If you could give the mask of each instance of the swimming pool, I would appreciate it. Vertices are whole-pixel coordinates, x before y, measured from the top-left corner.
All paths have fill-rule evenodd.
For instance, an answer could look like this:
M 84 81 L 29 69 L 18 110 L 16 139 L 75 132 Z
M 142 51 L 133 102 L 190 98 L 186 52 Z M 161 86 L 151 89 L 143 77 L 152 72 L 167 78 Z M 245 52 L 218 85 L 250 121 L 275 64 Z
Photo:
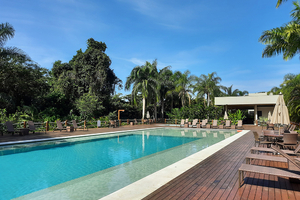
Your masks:
M 0 148 L 0 177 L 5 177 L 0 179 L 1 186 L 6 186 L 0 188 L 1 199 L 9 199 L 17 197 L 21 199 L 98 199 L 158 170 L 226 138 L 237 132 L 233 131 L 222 132 L 206 130 L 186 129 L 159 128 L 159 129 L 144 130 L 97 136 L 76 138 L 37 143 L 13 145 Z

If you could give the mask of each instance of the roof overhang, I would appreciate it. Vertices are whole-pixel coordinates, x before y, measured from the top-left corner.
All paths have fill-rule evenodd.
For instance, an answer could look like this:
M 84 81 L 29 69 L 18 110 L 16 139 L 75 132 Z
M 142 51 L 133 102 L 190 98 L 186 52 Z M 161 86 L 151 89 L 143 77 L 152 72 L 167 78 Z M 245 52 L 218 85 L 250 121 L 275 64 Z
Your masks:
M 279 95 L 252 95 L 254 96 L 248 95 L 250 96 L 246 96 L 222 97 L 215 97 L 215 105 L 219 105 L 219 106 L 223 105 L 232 106 L 238 106 L 253 107 L 254 105 L 263 106 L 270 106 L 275 105 Z

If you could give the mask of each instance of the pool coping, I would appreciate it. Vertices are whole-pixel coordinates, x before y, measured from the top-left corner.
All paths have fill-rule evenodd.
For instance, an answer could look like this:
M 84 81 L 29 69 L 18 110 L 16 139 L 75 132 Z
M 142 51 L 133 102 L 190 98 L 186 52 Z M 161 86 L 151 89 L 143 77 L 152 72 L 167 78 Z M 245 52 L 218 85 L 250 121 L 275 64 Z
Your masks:
M 210 156 L 217 152 L 223 148 L 246 134 L 252 130 L 244 130 L 224 140 L 206 148 L 179 161 L 164 168 L 137 181 L 100 199 L 103 200 L 112 200 L 110 199 L 119 200 L 127 199 L 136 200 L 141 199 L 147 196 L 162 186 L 191 168 L 200 163 Z
M 128 130 L 114 131 L 99 133 L 88 134 L 82 135 L 67 136 L 61 137 L 45 138 L 41 139 L 23 140 L 18 141 L 4 142 L 0 143 L 0 146 L 10 145 L 19 144 L 29 143 L 40 142 L 50 141 L 63 139 L 67 139 L 81 137 L 86 137 L 102 135 L 112 134 L 117 133 L 128 132 L 137 131 L 153 129 L 161 128 L 163 127 L 157 127 L 153 128 L 146 128 L 138 129 Z

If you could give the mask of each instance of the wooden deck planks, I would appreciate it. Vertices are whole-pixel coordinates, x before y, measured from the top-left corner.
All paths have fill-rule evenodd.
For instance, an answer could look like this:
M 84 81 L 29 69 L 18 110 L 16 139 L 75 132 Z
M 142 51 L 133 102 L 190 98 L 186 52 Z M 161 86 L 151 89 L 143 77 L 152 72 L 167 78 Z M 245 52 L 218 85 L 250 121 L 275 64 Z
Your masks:
M 195 166 L 144 198 L 145 200 L 149 199 L 153 200 L 168 199 L 250 199 L 300 199 L 300 184 L 292 183 L 287 179 L 270 175 L 251 173 L 246 173 L 244 184 L 239 189 L 238 180 L 238 175 L 237 171 L 241 164 L 245 162 L 245 156 L 254 144 L 253 133 L 248 133 Z M 287 168 L 287 163 L 280 163 L 271 161 L 255 160 L 253 164 L 268 166 L 273 167 Z

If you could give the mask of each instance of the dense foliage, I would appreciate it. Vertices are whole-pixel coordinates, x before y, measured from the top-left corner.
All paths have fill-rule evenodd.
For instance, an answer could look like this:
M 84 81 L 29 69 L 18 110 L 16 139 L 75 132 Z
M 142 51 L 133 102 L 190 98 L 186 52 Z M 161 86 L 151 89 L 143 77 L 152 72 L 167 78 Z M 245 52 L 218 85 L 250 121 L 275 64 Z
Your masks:
M 206 75 L 202 73 L 199 77 L 190 74 L 188 70 L 184 72 L 177 71 L 173 72 L 170 66 L 158 69 L 156 59 L 151 63 L 146 61 L 144 65 L 134 67 L 127 79 L 125 85 L 126 91 L 132 88 L 131 95 L 114 94 L 116 87 L 122 88 L 122 82 L 110 67 L 111 61 L 106 52 L 106 43 L 96 41 L 91 37 L 87 42 L 87 48 L 84 52 L 80 48 L 69 62 L 64 63 L 59 60 L 55 61 L 51 70 L 43 69 L 21 50 L 16 47 L 5 47 L 6 41 L 14 37 L 14 28 L 9 24 L 0 24 L 0 102 L 1 122 L 7 120 L 20 121 L 24 120 L 45 121 L 54 121 L 58 119 L 101 119 L 105 120 L 117 118 L 117 110 L 122 109 L 126 110 L 121 115 L 123 119 L 144 118 L 147 111 L 151 118 L 164 118 L 166 113 L 169 118 L 174 119 L 196 118 L 201 119 L 222 119 L 224 112 L 221 107 L 214 106 L 214 97 L 221 96 L 240 96 L 247 95 L 248 91 L 240 91 L 232 86 L 227 87 L 220 84 L 222 80 L 215 71 Z M 274 87 L 271 91 L 276 94 L 280 92 L 284 94 L 291 116 L 291 120 L 300 121 L 300 85 L 300 75 L 287 74 L 284 78 L 284 82 L 278 87 Z M 229 117 L 234 123 L 243 118 L 243 113 L 239 112 L 229 113 Z M 295 8 L 294 13 L 295 17 L 299 15 Z
M 299 54 L 300 50 L 300 9 L 299 2 L 293 2 L 294 6 L 294 8 L 291 13 L 292 21 L 288 23 L 283 26 L 271 29 L 271 30 L 264 31 L 262 35 L 259 39 L 260 42 L 266 45 L 267 45 L 264 50 L 262 54 L 262 57 L 270 57 L 283 53 L 283 57 L 286 61 L 292 58 L 297 54 Z

